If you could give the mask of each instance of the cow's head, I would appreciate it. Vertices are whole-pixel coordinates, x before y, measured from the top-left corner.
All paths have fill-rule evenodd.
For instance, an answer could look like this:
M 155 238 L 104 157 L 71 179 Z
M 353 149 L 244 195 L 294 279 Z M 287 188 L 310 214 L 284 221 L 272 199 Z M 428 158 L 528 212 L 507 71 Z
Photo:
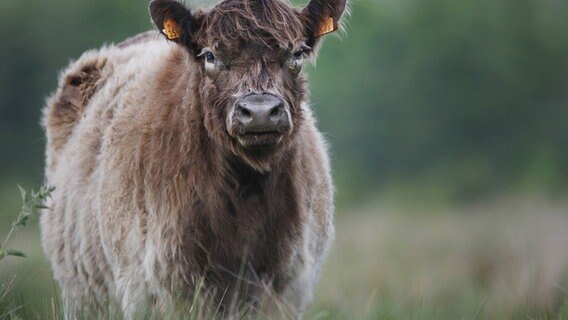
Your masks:
M 204 123 L 210 137 L 222 146 L 228 146 L 231 151 L 259 171 L 269 170 L 271 162 L 294 141 L 295 135 L 303 121 L 302 103 L 306 100 L 306 79 L 302 72 L 303 61 L 314 57 L 317 45 L 322 36 L 338 29 L 340 20 L 346 5 L 346 0 L 311 0 L 304 9 L 295 8 L 281 0 L 225 0 L 208 11 L 191 12 L 187 7 L 175 0 L 153 0 L 150 4 L 150 12 L 154 23 L 166 38 L 186 48 L 189 52 L 191 65 L 198 73 L 200 97 Z

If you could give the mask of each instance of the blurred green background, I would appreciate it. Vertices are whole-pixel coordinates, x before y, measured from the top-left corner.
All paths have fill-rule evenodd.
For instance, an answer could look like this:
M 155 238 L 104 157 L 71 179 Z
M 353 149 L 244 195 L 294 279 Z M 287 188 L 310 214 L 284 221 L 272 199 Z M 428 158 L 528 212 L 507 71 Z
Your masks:
M 506 255 L 542 262 L 498 290 L 532 282 L 545 287 L 546 294 L 527 284 L 506 303 L 497 298 L 493 315 L 513 316 L 533 309 L 561 312 L 568 280 L 568 239 L 560 236 L 568 231 L 568 206 L 565 201 L 568 179 L 568 0 L 355 0 L 344 36 L 327 38 L 316 67 L 309 67 L 313 104 L 321 127 L 331 144 L 338 203 L 338 243 L 330 261 L 322 296 L 317 296 L 314 314 L 333 317 L 369 307 L 369 312 L 359 317 L 379 318 L 391 314 L 410 319 L 417 315 L 399 312 L 413 310 L 408 304 L 415 300 L 419 317 L 459 316 L 474 317 L 479 307 L 492 303 L 495 290 L 488 285 L 501 268 L 510 269 Z M 45 139 L 38 123 L 45 98 L 56 88 L 58 71 L 86 50 L 117 41 L 151 28 L 145 0 L 69 0 L 43 1 L 0 0 L 0 30 L 4 36 L 0 49 L 0 240 L 9 229 L 9 224 L 17 214 L 20 205 L 16 183 L 29 188 L 41 185 Z M 31 310 L 37 310 L 55 293 L 34 226 L 16 235 L 31 257 L 25 262 L 12 259 L 0 262 L 0 280 L 12 275 L 15 267 L 28 284 L 17 283 L 15 291 Z M 410 265 L 415 267 L 399 277 L 407 282 L 427 265 L 442 273 L 457 268 L 475 268 L 470 273 L 457 275 L 452 286 L 415 291 L 416 282 L 397 287 L 389 271 Z M 349 283 L 333 282 L 350 273 L 341 254 L 348 249 L 365 250 L 357 262 L 369 268 L 358 273 L 370 287 L 358 286 L 361 304 L 337 305 Z M 360 229 L 372 224 L 371 235 L 380 230 L 384 218 L 397 228 L 390 239 L 368 237 L 354 243 Z M 410 250 L 438 253 L 419 260 L 403 260 L 398 253 Z M 423 223 L 431 240 L 411 242 L 409 236 L 423 229 L 415 224 Z M 457 261 L 452 265 L 438 265 L 440 255 Z M 475 260 L 468 264 L 456 257 L 458 253 Z M 381 256 L 389 257 L 389 265 L 378 264 Z M 541 232 L 546 239 L 529 240 Z M 510 239 L 501 231 L 513 229 Z M 378 251 L 386 242 L 394 245 Z M 559 235 L 546 231 L 553 226 Z M 452 243 L 463 243 L 463 247 L 448 246 Z M 542 252 L 550 255 L 535 259 Z

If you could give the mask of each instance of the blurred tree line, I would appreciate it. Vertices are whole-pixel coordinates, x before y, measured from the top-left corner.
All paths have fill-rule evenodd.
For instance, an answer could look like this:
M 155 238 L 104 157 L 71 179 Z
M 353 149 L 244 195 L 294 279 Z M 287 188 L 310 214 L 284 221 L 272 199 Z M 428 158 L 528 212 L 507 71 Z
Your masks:
M 372 194 L 393 185 L 414 185 L 445 190 L 452 199 L 467 199 L 491 194 L 498 190 L 525 188 L 563 190 L 568 176 L 568 131 L 565 123 L 568 118 L 568 0 L 354 0 L 345 36 L 327 39 L 316 68 L 309 67 L 314 104 L 320 127 L 331 141 L 335 175 L 342 201 Z M 44 99 L 55 89 L 57 72 L 84 51 L 105 43 L 117 42 L 131 35 L 151 28 L 147 12 L 147 0 L 73 0 L 39 1 L 1 0 L 0 5 L 0 26 L 4 39 L 0 48 L 0 175 L 4 183 L 27 181 L 41 183 L 44 139 L 38 123 Z

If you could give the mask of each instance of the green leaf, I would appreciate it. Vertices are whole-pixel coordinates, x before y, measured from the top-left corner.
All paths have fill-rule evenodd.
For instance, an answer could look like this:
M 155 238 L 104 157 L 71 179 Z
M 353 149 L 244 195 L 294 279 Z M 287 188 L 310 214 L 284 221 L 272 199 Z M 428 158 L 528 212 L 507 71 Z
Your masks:
M 20 257 L 27 257 L 25 253 L 19 250 L 13 249 L 8 249 L 6 253 L 8 255 Z
M 12 226 L 16 228 L 19 226 L 25 226 L 31 214 L 26 212 L 22 212 L 21 216 L 19 216 L 17 221 L 14 222 Z
M 25 204 L 26 201 L 26 195 L 27 195 L 25 190 L 18 184 L 17 186 L 19 190 L 22 200 Z
M 34 208 L 39 209 L 49 209 L 49 207 L 42 204 L 37 204 L 39 205 L 35 205 Z

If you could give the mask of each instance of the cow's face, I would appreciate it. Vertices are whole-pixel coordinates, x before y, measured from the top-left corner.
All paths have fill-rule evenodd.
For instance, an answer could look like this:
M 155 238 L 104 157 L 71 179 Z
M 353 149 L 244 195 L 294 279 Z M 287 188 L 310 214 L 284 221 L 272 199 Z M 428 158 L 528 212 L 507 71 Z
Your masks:
M 239 156 L 252 166 L 261 171 L 269 170 L 271 162 L 289 146 L 302 123 L 302 104 L 306 99 L 306 80 L 302 72 L 303 63 L 313 56 L 314 49 L 322 35 L 336 30 L 347 0 L 313 0 L 303 9 L 297 9 L 280 0 L 225 0 L 209 11 L 193 14 L 184 6 L 175 0 L 153 0 L 150 5 L 150 11 L 155 24 L 167 38 L 187 48 L 190 54 L 192 67 L 199 71 L 199 97 L 201 101 L 204 123 L 210 137 L 222 146 L 228 146 L 232 153 Z

